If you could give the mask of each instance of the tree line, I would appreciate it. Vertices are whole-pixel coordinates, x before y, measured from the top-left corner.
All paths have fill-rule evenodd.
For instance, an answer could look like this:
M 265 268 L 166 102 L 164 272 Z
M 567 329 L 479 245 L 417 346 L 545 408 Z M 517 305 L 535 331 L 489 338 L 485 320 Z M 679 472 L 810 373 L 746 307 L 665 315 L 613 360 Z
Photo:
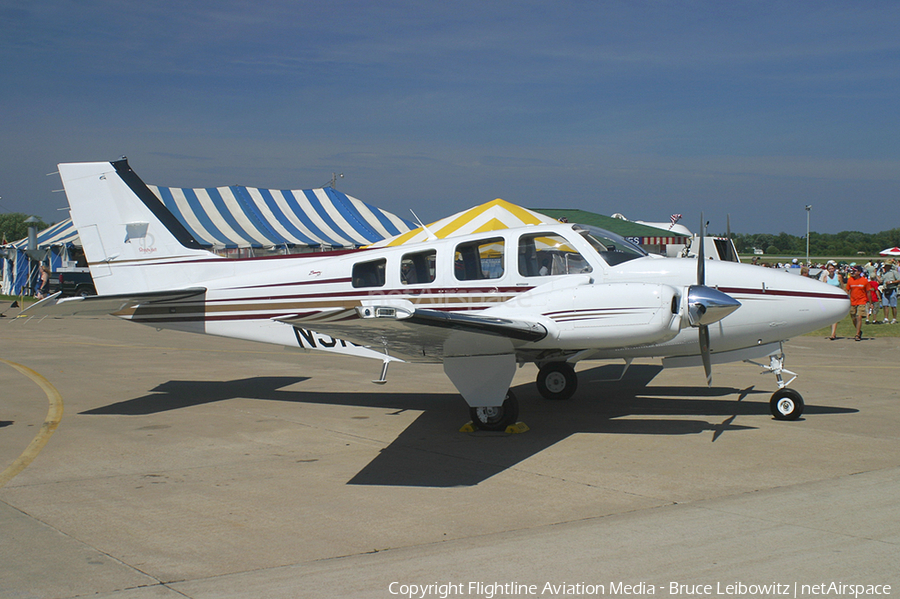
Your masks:
M 876 255 L 881 251 L 889 247 L 900 246 L 900 228 L 895 228 L 890 230 L 872 234 L 855 231 L 845 231 L 835 234 L 809 233 L 809 255 L 822 256 L 854 256 L 861 252 L 867 255 Z M 765 254 L 805 256 L 806 252 L 806 239 L 802 236 L 795 236 L 783 232 L 778 234 L 753 234 L 731 233 L 738 253 L 751 254 L 756 249 L 761 249 Z M 20 213 L 0 214 L 0 241 L 3 237 L 10 242 L 17 241 L 27 236 L 28 224 L 24 221 L 30 216 Z M 34 224 L 38 231 L 49 227 L 42 220 Z
M 900 246 L 900 227 L 889 230 L 871 234 L 854 231 L 845 231 L 833 234 L 809 232 L 809 252 L 811 256 L 853 256 L 858 254 L 875 255 L 887 248 Z M 778 234 L 751 234 L 731 233 L 737 252 L 750 255 L 756 248 L 761 250 L 766 254 L 806 256 L 806 236 L 795 236 L 783 232 Z
M 25 222 L 29 215 L 21 213 L 5 213 L 0 215 L 0 242 L 5 240 L 11 243 L 27 237 L 29 224 Z M 46 229 L 49 225 L 38 218 L 38 222 L 30 223 L 39 231 Z

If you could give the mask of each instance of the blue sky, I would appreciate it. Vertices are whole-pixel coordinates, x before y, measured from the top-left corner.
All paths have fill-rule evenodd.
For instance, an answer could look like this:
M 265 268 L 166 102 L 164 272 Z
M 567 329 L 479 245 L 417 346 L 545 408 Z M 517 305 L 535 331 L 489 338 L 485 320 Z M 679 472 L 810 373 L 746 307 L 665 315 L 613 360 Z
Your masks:
M 2 1 L 0 5 L 0 109 L 3 119 L 0 164 L 0 210 L 36 214 L 49 222 L 64 219 L 65 198 L 58 177 L 49 176 L 59 162 L 108 160 L 127 155 L 133 168 L 148 184 L 194 187 L 231 185 L 297 189 L 322 186 L 340 172 L 339 190 L 408 218 L 410 207 L 426 222 L 498 197 L 528 207 L 576 208 L 660 222 L 677 212 L 695 230 L 702 210 L 713 231 L 724 231 L 727 214 L 735 231 L 806 234 L 806 204 L 812 204 L 811 229 L 820 232 L 900 228 L 900 3 L 893 1 L 735 1 L 379 2 L 363 1 L 303 2 L 56 0 L 26 3 Z

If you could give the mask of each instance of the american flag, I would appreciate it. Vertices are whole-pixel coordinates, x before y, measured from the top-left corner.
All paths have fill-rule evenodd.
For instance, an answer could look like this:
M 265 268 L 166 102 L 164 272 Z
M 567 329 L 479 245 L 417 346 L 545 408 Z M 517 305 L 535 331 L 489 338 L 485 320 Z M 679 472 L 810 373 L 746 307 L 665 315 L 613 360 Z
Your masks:
M 670 224 L 670 229 L 682 218 L 682 214 L 673 214 L 670 216 L 671 226 Z

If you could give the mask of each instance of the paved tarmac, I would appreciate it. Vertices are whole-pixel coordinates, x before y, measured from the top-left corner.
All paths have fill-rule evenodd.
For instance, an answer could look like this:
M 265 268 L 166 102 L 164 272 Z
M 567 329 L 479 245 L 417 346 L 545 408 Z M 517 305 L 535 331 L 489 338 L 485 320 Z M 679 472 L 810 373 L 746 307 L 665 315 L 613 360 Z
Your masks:
M 792 596 L 854 596 L 853 590 L 827 585 L 891 585 L 890 594 L 900 593 L 900 388 L 898 339 L 838 340 L 804 337 L 787 343 L 788 367 L 801 375 L 792 386 L 804 395 L 808 407 L 799 422 L 778 422 L 769 415 L 768 398 L 776 388 L 774 377 L 749 364 L 715 365 L 713 388 L 706 389 L 701 369 L 662 370 L 652 362 L 634 365 L 623 382 L 607 383 L 621 365 L 580 364 L 580 390 L 571 402 L 546 402 L 536 394 L 533 366 L 520 369 L 514 382 L 527 434 L 459 433 L 469 414 L 439 366 L 394 364 L 384 387 L 368 382 L 379 374 L 380 363 L 147 328 L 111 318 L 18 320 L 11 309 L 0 322 L 0 470 L 0 598 L 209 598 L 596 596 L 617 594 L 771 596 L 784 589 Z

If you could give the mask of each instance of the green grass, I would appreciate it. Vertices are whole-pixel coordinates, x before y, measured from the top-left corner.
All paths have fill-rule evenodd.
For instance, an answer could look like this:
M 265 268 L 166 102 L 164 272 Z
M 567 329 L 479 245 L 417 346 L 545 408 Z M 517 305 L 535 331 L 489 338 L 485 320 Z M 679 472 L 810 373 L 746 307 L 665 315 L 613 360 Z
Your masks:
M 20 300 L 24 301 L 25 304 L 33 303 L 37 301 L 33 296 L 25 296 L 23 299 L 18 296 L 0 295 L 0 304 L 5 303 L 11 303 L 15 301 L 20 301 L 20 305 L 22 303 Z
M 900 337 L 900 324 L 867 324 L 864 321 L 862 327 L 862 336 L 866 338 L 875 338 Z M 836 334 L 837 338 L 851 338 L 855 337 L 856 329 L 849 315 L 839 321 Z M 815 336 L 828 337 L 831 333 L 831 327 L 829 326 L 807 334 L 807 336 Z M 883 311 L 879 308 L 879 321 L 883 320 Z
M 869 261 L 885 261 L 891 257 L 887 256 L 871 255 L 857 255 L 851 256 L 829 255 L 810 255 L 810 262 L 817 264 L 825 264 L 829 259 L 839 263 L 856 263 L 862 265 Z M 758 255 L 742 253 L 739 256 L 741 262 L 749 264 L 754 257 L 758 259 L 760 263 L 789 263 L 795 258 L 805 263 L 806 258 L 805 254 L 801 255 L 775 254 Z

